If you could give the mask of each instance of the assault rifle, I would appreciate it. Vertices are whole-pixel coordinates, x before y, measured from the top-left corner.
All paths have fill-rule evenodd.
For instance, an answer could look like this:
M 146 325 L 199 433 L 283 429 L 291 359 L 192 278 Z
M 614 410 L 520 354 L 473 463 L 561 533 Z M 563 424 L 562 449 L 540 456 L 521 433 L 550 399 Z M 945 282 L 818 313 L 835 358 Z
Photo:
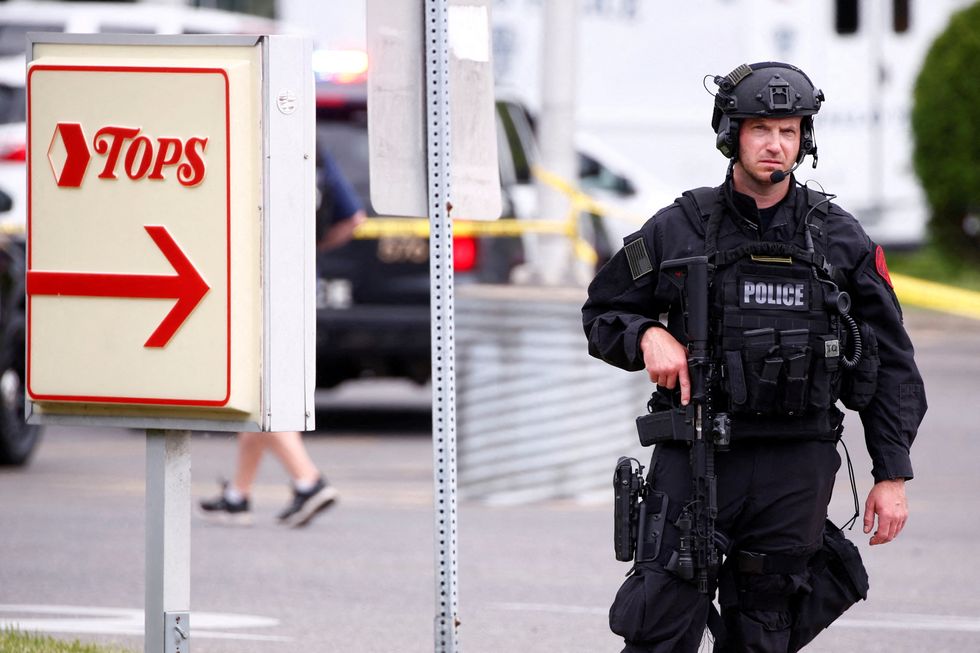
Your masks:
M 699 591 L 706 594 L 711 591 L 710 582 L 719 565 L 719 537 L 714 530 L 718 509 L 716 493 L 715 450 L 726 450 L 730 441 L 730 420 L 728 414 L 715 412 L 711 393 L 718 383 L 719 366 L 711 355 L 709 335 L 708 259 L 705 255 L 664 261 L 659 270 L 680 292 L 687 336 L 688 360 L 691 400 L 688 406 L 675 408 L 667 413 L 671 432 L 669 439 L 688 441 L 692 476 L 692 495 L 676 523 L 680 533 L 680 544 L 676 560 L 667 563 L 684 580 L 696 580 Z M 639 418 L 641 443 L 645 436 Z M 655 441 L 665 441 L 663 430 Z M 645 417 L 655 419 L 656 413 Z

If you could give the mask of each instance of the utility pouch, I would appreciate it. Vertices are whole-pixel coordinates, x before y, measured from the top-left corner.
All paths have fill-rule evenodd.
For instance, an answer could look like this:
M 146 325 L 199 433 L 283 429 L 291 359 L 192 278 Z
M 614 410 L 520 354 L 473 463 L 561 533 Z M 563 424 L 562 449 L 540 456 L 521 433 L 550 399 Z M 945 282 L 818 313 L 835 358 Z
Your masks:
M 802 411 L 806 406 L 809 381 L 810 355 L 811 351 L 808 343 L 809 337 L 809 329 L 795 329 L 779 331 L 780 347 L 784 362 L 786 383 L 783 396 L 783 409 L 790 414 Z
M 645 562 L 654 560 L 658 557 L 663 539 L 664 528 L 667 521 L 668 497 L 666 493 L 651 490 L 645 494 L 639 508 L 639 524 L 636 549 L 636 562 Z
M 774 328 L 762 328 L 743 332 L 743 369 L 747 400 L 743 408 L 751 412 L 762 414 L 770 414 L 776 405 L 778 382 L 783 360 L 778 354 L 776 343 L 776 334 Z
M 873 328 L 866 324 L 858 323 L 862 344 L 862 356 L 856 367 L 850 370 L 845 370 L 842 376 L 841 401 L 847 408 L 857 411 L 863 410 L 869 405 L 877 389 L 877 376 L 880 363 L 877 339 Z
M 811 559 L 808 565 L 810 591 L 799 598 L 793 610 L 793 620 L 788 651 L 794 653 L 811 641 L 856 602 L 867 598 L 869 586 L 868 577 L 858 550 L 829 519 L 825 524 L 822 547 Z

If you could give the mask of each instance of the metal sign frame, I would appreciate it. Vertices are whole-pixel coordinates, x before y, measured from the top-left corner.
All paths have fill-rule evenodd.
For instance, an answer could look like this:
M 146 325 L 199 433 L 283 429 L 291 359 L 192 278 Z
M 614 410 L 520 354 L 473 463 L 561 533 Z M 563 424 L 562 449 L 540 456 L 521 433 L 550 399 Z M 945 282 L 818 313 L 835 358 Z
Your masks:
M 258 282 L 262 299 L 254 310 L 260 311 L 256 356 L 260 389 L 257 407 L 249 412 L 225 411 L 206 406 L 169 406 L 151 402 L 122 406 L 112 402 L 86 401 L 43 402 L 25 398 L 25 417 L 29 423 L 112 426 L 136 428 L 225 431 L 311 430 L 314 426 L 315 354 L 315 239 L 313 215 L 315 148 L 312 42 L 307 38 L 273 35 L 134 35 L 33 33 L 28 35 L 28 61 L 36 60 L 36 46 L 51 45 L 161 47 L 161 55 L 167 47 L 259 48 L 259 59 L 257 104 L 262 132 L 259 138 L 261 161 L 254 162 L 262 181 L 258 218 L 261 222 Z M 229 369 L 229 384 L 235 371 Z

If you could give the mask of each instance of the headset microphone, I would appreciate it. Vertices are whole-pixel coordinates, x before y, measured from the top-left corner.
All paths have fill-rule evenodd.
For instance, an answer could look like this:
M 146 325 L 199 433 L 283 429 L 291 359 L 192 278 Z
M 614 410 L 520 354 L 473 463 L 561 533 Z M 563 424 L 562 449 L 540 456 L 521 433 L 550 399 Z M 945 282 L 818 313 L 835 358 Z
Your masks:
M 801 164 L 802 160 L 795 163 L 788 171 L 776 170 L 770 174 L 770 180 L 772 184 L 777 184 L 781 182 L 788 176 L 794 172 Z

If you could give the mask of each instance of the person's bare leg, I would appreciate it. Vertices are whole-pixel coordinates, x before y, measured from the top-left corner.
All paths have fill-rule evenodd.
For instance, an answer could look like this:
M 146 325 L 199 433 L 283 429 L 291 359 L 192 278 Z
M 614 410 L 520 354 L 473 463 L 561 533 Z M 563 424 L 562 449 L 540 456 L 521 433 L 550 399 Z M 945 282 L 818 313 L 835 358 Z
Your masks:
M 249 497 L 264 450 L 271 442 L 270 434 L 258 432 L 243 432 L 238 434 L 237 439 L 238 449 L 235 475 L 232 485 L 237 492 L 244 497 Z
M 294 432 L 283 432 L 267 433 L 266 444 L 279 459 L 293 481 L 293 485 L 312 486 L 320 478 L 320 472 L 308 454 L 300 433 Z

